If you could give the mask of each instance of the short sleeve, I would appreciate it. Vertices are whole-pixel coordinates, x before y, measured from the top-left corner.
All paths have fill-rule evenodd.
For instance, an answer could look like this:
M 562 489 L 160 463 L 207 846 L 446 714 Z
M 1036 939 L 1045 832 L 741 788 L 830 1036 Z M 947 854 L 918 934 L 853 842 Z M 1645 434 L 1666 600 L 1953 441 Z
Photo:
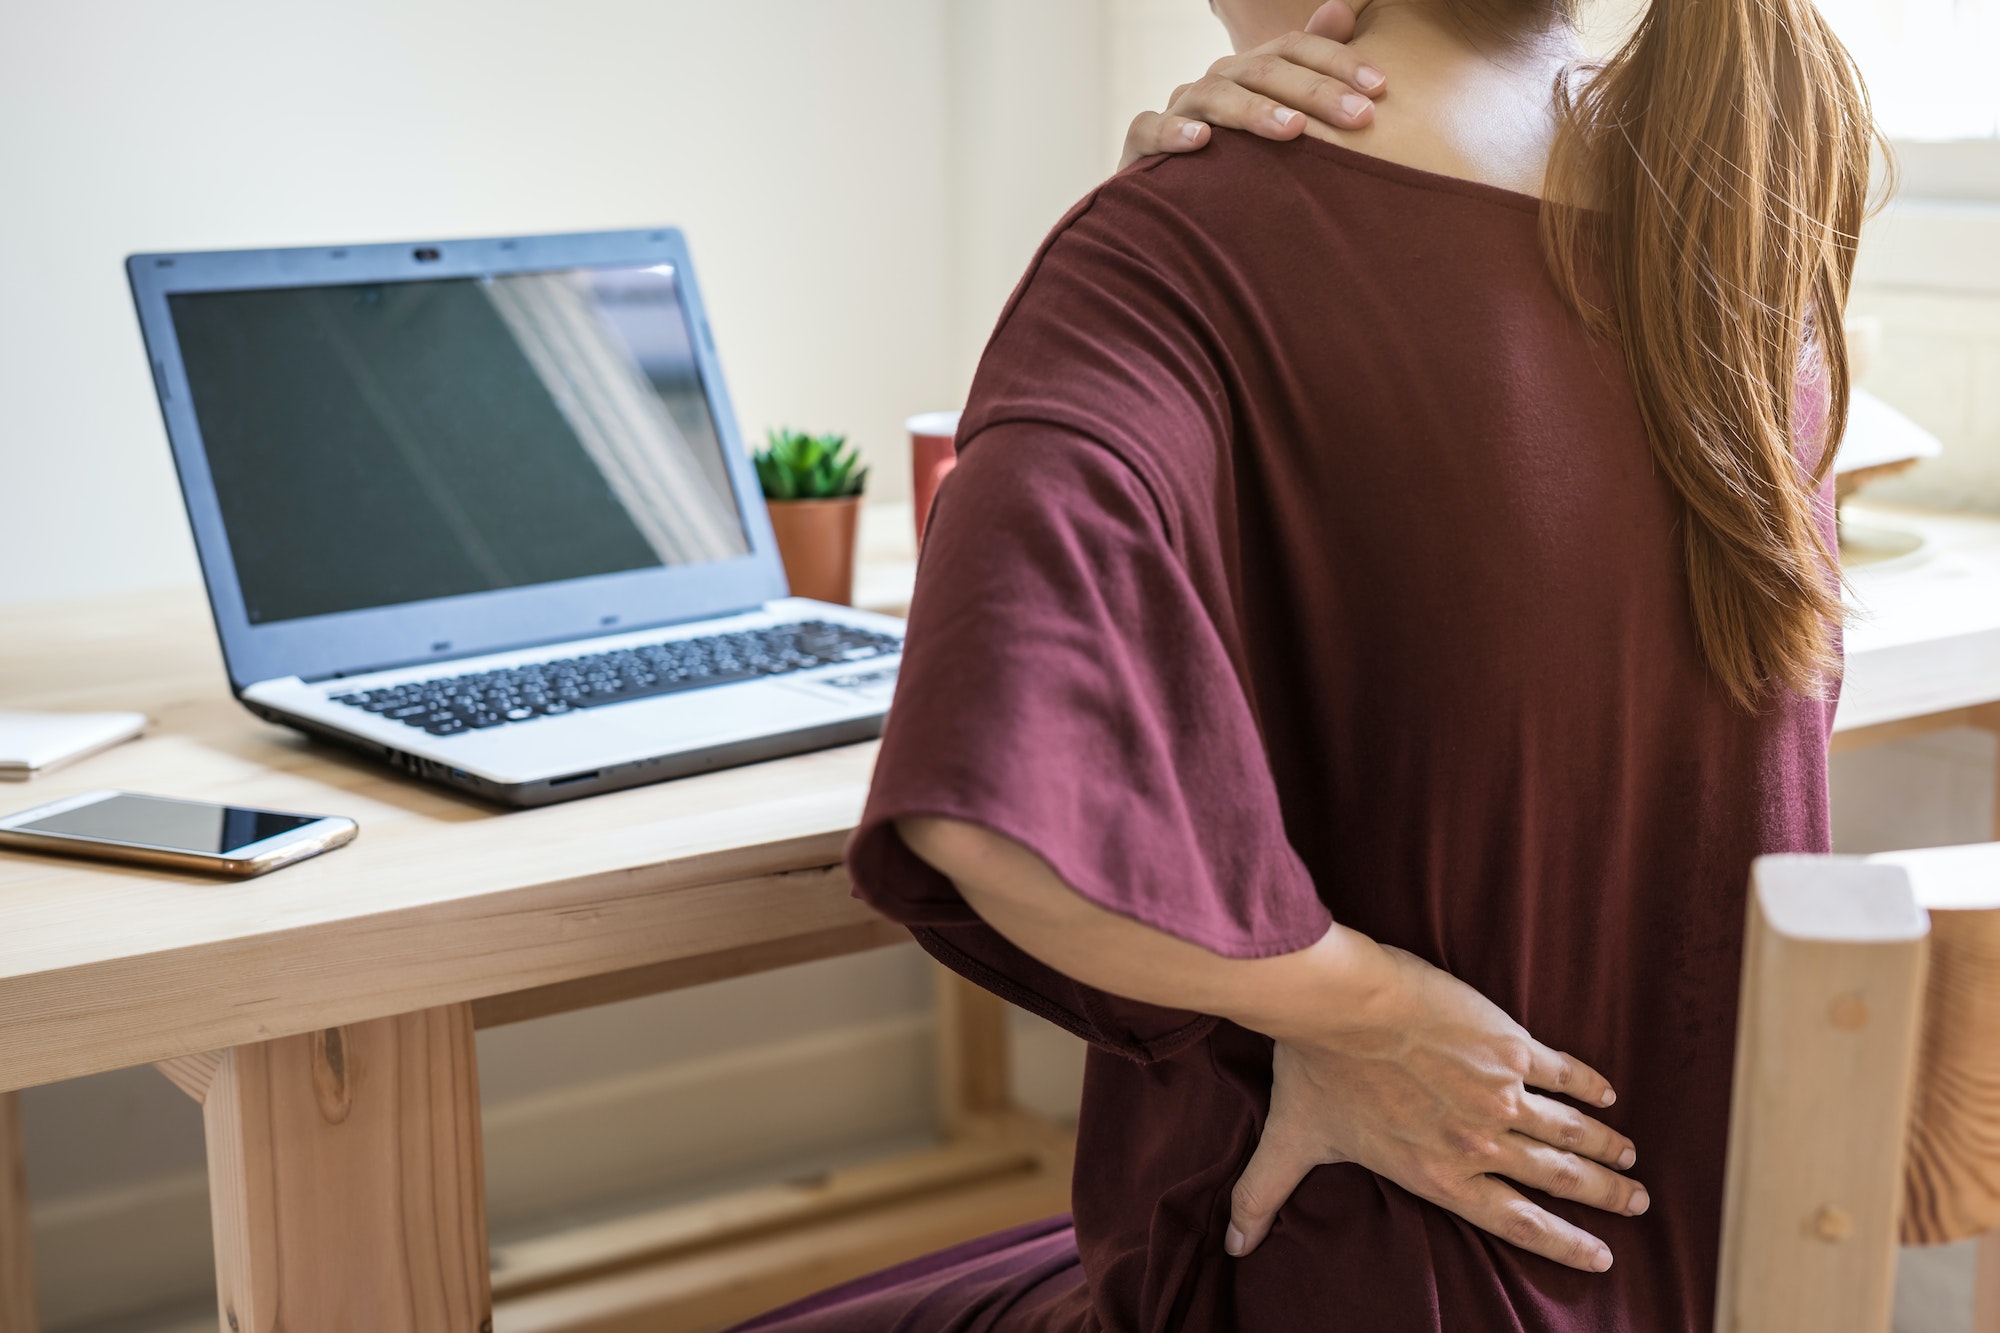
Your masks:
M 1331 920 L 1286 836 L 1273 777 L 1244 675 L 1245 652 L 1231 591 L 1239 582 L 1233 539 L 1232 407 L 1218 341 L 1185 276 L 1213 258 L 1177 203 L 1144 166 L 1113 179 L 1060 224 L 1019 287 L 982 359 L 961 429 L 959 465 L 940 487 L 921 558 L 905 653 L 867 807 L 848 854 L 857 894 L 914 933 L 946 965 L 1097 1044 L 1139 1060 L 1161 1058 L 1205 1034 L 1215 1019 L 1121 1000 L 1051 971 L 985 926 L 948 881 L 907 851 L 893 826 L 903 816 L 941 815 L 985 827 L 1031 848 L 1075 890 L 1102 907 L 1227 957 L 1250 958 L 1302 950 L 1323 935 Z
M 864 818 L 848 852 L 858 896 L 914 930 L 940 961 L 1090 1040 L 1138 1059 L 1160 1056 L 1204 1033 L 1213 1020 L 1116 999 L 1051 972 L 984 925 L 951 885 L 903 846 L 893 821 L 916 814 L 950 817 L 985 827 L 1027 846 L 1095 904 L 1222 955 L 1243 958 L 1289 953 L 1317 941 L 1331 921 L 1286 838 L 1266 754 L 1228 639 L 1168 537 L 1159 502 L 1132 467 L 1102 444 L 1055 426 L 1018 423 L 992 428 L 966 443 L 960 464 L 941 492 L 920 569 L 904 661 Z

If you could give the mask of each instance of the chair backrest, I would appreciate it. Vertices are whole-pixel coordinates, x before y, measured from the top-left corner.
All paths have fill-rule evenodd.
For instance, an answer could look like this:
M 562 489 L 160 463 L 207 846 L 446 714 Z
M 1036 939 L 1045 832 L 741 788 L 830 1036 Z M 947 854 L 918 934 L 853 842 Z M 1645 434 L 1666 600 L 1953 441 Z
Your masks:
M 1909 876 L 1917 902 L 1929 911 L 1931 926 L 1930 964 L 1906 1158 L 1901 1231 L 1904 1244 L 1941 1244 L 1986 1234 L 2000 1227 L 2000 843 L 1889 854 L 1872 859 L 1900 866 Z
M 1888 1333 L 1898 1240 L 1928 1243 L 1978 1234 L 2000 1225 L 2000 844 L 1870 858 L 1767 856 L 1753 868 L 1740 1007 L 1716 1333 Z

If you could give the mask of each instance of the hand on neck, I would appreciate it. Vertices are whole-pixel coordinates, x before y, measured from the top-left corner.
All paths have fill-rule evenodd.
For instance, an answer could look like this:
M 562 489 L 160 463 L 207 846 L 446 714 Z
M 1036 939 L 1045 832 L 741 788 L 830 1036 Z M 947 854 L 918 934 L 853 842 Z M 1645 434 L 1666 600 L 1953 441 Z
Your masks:
M 1380 99 L 1372 126 L 1352 133 L 1310 121 L 1309 135 L 1392 161 L 1532 195 L 1540 193 L 1554 127 L 1552 111 L 1555 80 L 1582 53 L 1576 36 L 1555 5 L 1500 28 L 1465 7 L 1467 0 L 1342 0 L 1318 5 L 1308 0 L 1216 0 L 1215 8 L 1239 49 L 1248 49 L 1305 26 L 1319 35 L 1346 42 L 1391 77 L 1391 92 Z

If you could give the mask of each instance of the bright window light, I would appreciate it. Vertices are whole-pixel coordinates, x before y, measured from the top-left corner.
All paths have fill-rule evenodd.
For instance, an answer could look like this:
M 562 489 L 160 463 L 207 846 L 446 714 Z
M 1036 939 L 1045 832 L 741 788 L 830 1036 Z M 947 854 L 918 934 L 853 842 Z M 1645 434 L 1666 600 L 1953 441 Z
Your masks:
M 1892 138 L 1907 140 L 1956 140 L 2000 137 L 2000 0 L 1819 0 L 1822 9 L 1862 68 L 1879 118 Z

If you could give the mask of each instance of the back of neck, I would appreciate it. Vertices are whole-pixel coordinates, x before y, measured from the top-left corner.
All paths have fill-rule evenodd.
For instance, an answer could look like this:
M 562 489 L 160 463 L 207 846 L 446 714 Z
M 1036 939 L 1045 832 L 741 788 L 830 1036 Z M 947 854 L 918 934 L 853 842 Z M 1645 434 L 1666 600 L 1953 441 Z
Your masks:
M 1352 48 L 1387 74 L 1390 88 L 1377 102 L 1373 125 L 1361 131 L 1344 131 L 1312 121 L 1307 132 L 1326 141 L 1412 167 L 1540 197 L 1554 132 L 1553 91 L 1556 80 L 1582 53 L 1574 33 L 1566 27 L 1508 38 L 1485 36 L 1455 21 L 1444 0 L 1372 0 L 1361 8 Z

